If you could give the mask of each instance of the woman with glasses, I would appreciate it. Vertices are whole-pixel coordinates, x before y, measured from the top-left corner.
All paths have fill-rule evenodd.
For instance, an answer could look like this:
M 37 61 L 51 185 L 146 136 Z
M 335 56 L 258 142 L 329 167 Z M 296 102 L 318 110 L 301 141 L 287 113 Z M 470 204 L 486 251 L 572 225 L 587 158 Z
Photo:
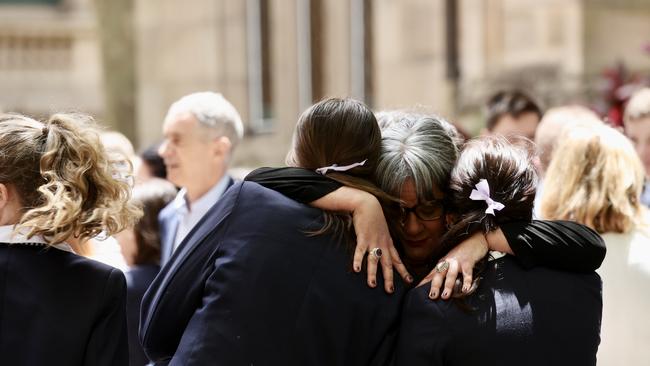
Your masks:
M 396 351 L 396 365 L 414 366 L 437 365 L 595 365 L 599 340 L 602 304 L 600 279 L 595 272 L 575 273 L 547 269 L 542 267 L 526 270 L 511 256 L 496 252 L 491 252 L 479 261 L 475 278 L 467 289 L 460 289 L 460 282 L 453 292 L 453 301 L 429 300 L 427 288 L 419 287 L 409 292 L 405 301 Z M 450 228 L 439 244 L 444 252 L 471 235 L 492 235 L 496 228 L 512 221 L 530 222 L 536 190 L 537 177 L 533 163 L 533 155 L 525 147 L 514 145 L 503 137 L 485 137 L 467 142 L 451 175 L 449 200 L 451 209 L 445 215 Z M 449 262 L 441 261 L 437 267 L 447 266 Z

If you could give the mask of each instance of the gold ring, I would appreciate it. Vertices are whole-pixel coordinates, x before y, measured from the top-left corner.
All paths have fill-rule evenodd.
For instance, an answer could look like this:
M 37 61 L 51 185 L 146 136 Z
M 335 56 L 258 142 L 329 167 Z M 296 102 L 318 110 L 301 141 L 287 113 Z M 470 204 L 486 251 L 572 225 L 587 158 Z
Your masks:
M 382 255 L 382 251 L 381 249 L 376 247 L 371 250 L 370 249 L 369 255 L 375 256 L 374 257 L 378 260 Z
M 445 261 L 439 262 L 436 266 L 435 268 L 436 272 L 441 273 L 445 271 L 449 268 L 449 262 Z

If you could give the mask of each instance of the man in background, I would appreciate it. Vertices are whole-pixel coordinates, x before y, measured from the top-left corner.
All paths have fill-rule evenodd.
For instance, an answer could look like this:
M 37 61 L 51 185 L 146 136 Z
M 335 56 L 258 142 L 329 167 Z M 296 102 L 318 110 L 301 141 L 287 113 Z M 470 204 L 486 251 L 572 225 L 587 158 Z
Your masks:
M 164 140 L 157 153 L 163 158 L 167 171 L 167 179 L 181 189 L 175 199 L 161 211 L 159 218 L 161 234 L 161 266 L 166 263 L 183 239 L 204 215 L 220 198 L 233 181 L 226 173 L 234 149 L 243 136 L 243 125 L 239 114 L 232 104 L 220 94 L 212 92 L 200 92 L 187 95 L 172 104 L 164 120 L 163 129 Z
M 498 92 L 489 98 L 486 106 L 487 110 L 486 127 L 483 134 L 498 134 L 506 136 L 513 135 L 523 136 L 530 139 L 534 139 L 536 129 L 542 117 L 543 112 L 539 105 L 527 94 L 519 90 L 508 90 Z

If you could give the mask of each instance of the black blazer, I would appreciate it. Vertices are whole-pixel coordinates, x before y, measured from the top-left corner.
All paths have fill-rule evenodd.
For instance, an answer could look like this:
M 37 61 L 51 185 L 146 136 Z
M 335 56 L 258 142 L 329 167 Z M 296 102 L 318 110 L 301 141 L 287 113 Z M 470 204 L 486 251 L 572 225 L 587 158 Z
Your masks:
M 127 319 L 129 346 L 129 366 L 142 366 L 148 364 L 149 360 L 144 353 L 138 337 L 140 310 L 140 305 L 144 294 L 160 269 L 159 265 L 151 264 L 134 266 L 125 273 L 127 286 Z
M 385 365 L 393 348 L 404 285 L 397 280 L 395 295 L 384 293 L 381 278 L 376 289 L 368 288 L 364 274 L 351 273 L 351 252 L 331 235 L 310 236 L 306 232 L 321 228 L 323 221 L 322 211 L 298 203 L 254 183 L 246 182 L 234 184 L 190 233 L 152 284 L 142 301 L 141 338 L 146 354 L 158 364 L 187 365 Z
M 596 364 L 596 354 L 600 339 L 599 335 L 602 306 L 600 277 L 595 273 L 581 274 L 539 268 L 524 270 L 510 255 L 488 263 L 483 279 L 477 292 L 467 299 L 467 305 L 475 310 L 467 312 L 452 301 L 437 300 L 433 301 L 428 298 L 428 286 L 419 287 L 409 292 L 405 303 L 396 355 L 396 366 L 445 365 L 568 365 L 575 366 Z
M 59 249 L 25 245 L 0 243 L 0 344 L 0 364 L 13 366 L 28 365 L 50 365 L 73 366 L 77 365 L 100 366 L 128 365 L 128 352 L 125 307 L 125 278 L 121 271 L 107 265 Z

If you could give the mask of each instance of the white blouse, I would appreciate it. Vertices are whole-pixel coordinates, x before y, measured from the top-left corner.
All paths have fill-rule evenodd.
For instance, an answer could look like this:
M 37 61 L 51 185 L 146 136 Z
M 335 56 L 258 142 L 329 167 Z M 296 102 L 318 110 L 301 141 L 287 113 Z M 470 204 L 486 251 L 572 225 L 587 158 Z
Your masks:
M 0 243 L 4 243 L 26 245 L 40 246 L 43 245 L 50 245 L 41 236 L 32 236 L 31 238 L 27 238 L 23 233 L 16 231 L 14 225 L 5 225 L 0 227 Z M 51 245 L 50 246 L 60 250 L 62 250 L 74 253 L 70 245 L 64 242 L 56 245 Z

